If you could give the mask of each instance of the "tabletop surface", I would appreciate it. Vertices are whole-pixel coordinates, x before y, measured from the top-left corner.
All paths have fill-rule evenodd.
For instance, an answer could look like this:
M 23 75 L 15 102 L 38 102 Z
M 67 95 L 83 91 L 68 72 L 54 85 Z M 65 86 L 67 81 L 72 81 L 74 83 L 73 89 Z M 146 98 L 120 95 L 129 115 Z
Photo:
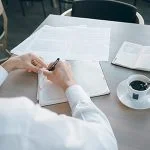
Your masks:
M 113 129 L 115 135 L 117 139 L 119 150 L 150 150 L 150 141 L 149 143 L 150 135 L 150 109 L 144 110 L 134 110 L 127 107 L 122 104 L 117 97 L 116 90 L 119 83 L 124 80 L 129 76 L 133 74 L 143 74 L 150 78 L 150 74 L 147 72 L 133 70 L 113 65 L 111 63 L 122 43 L 126 41 L 137 43 L 144 45 L 150 45 L 150 26 L 125 23 L 121 23 L 117 22 L 100 20 L 88 19 L 71 17 L 57 16 L 53 15 L 49 15 L 39 27 L 39 28 L 45 24 L 53 26 L 59 26 L 82 25 L 86 25 L 90 27 L 107 27 L 111 28 L 110 45 L 110 54 L 108 62 L 100 62 L 111 93 L 109 95 L 92 98 L 92 100 L 96 105 L 99 108 L 105 113 L 108 118 Z M 37 75 L 33 73 L 28 73 L 21 70 L 13 72 L 9 74 L 8 78 L 0 88 L 0 97 L 12 97 L 25 96 L 29 98 L 34 101 L 36 101 L 37 77 Z M 45 107 L 60 114 L 63 113 L 67 115 L 71 115 L 69 105 L 66 103 L 59 104 Z

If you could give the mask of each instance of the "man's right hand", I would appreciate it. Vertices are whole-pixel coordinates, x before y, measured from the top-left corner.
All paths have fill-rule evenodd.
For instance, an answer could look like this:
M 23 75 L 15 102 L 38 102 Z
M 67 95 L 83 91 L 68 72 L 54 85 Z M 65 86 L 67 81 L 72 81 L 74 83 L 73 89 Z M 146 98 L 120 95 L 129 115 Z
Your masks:
M 64 91 L 69 87 L 75 84 L 76 84 L 75 80 L 74 80 L 70 64 L 67 62 L 65 61 L 61 62 L 63 61 L 59 61 L 55 67 L 55 70 L 53 71 L 43 70 L 44 75 L 47 76 L 47 79 L 58 85 L 64 89 Z M 50 64 L 51 65 L 54 63 Z

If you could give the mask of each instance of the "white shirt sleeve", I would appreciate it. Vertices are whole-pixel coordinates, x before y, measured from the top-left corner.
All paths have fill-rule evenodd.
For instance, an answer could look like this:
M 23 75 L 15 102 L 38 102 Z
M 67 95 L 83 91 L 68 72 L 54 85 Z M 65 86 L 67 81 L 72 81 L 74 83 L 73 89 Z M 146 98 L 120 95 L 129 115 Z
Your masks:
M 72 111 L 72 115 L 77 118 L 91 122 L 100 123 L 102 124 L 103 123 L 108 126 L 110 127 L 110 126 L 109 122 L 107 118 L 101 110 L 97 108 L 93 102 L 92 102 L 90 98 L 85 92 L 82 88 L 82 87 L 78 85 L 74 85 L 70 87 L 66 90 L 66 95 L 67 97 Z
M 9 149 L 16 150 L 20 149 L 23 150 L 51 150 L 93 150 L 118 150 L 116 140 L 112 130 L 108 121 L 105 115 L 94 105 L 90 99 L 79 85 L 75 85 L 68 88 L 66 92 L 67 97 L 69 101 L 74 117 L 70 117 L 65 115 L 59 115 L 46 109 L 42 108 L 37 104 L 36 105 L 30 100 L 26 98 L 22 97 L 7 99 L 9 98 L 0 98 L 0 136 L 0 149 L 5 150 Z
M 1 86 L 7 77 L 8 76 L 8 72 L 0 65 L 0 86 Z
M 86 115 L 86 112 L 81 109 L 77 112 L 82 112 L 84 115 L 86 121 L 85 121 L 64 115 L 58 115 L 46 109 L 40 107 L 38 104 L 36 105 L 30 100 L 26 98 L 22 97 L 17 98 L 10 98 L 12 99 L 4 98 L 0 99 L 0 136 L 0 149 L 6 150 L 8 149 L 17 150 L 19 149 L 24 150 L 28 149 L 29 150 L 51 150 L 49 149 L 56 150 L 92 150 L 90 149 L 97 150 L 118 150 L 116 140 L 112 132 L 108 126 L 108 122 L 102 121 L 103 117 L 96 107 L 94 108 L 92 105 L 92 110 L 89 106 L 91 114 L 89 119 Z M 74 89 L 79 90 L 81 95 L 86 93 L 80 91 L 80 87 L 74 86 L 67 90 Z M 95 114 L 100 117 L 97 117 L 98 121 L 95 121 L 91 118 Z M 75 101 L 74 106 L 75 106 L 74 110 L 78 109 Z M 77 115 L 78 117 L 82 119 L 82 117 L 79 117 L 81 115 Z M 100 123 L 101 121 L 106 123 Z M 79 114 L 81 113 L 74 113 Z
M 91 100 L 90 98 L 85 92 L 82 88 L 82 87 L 78 85 L 74 85 L 70 87 L 66 90 L 66 95 L 72 111 L 72 116 L 74 117 L 85 121 L 93 124 L 93 128 L 94 128 L 94 124 L 96 125 L 97 123 L 97 131 L 99 134 L 99 130 L 100 132 L 101 135 L 102 133 L 102 131 L 100 131 L 101 130 L 103 130 L 107 138 L 110 139 L 107 137 L 111 136 L 115 144 L 115 137 L 113 131 L 109 122 L 107 118 L 103 112 L 99 109 L 96 106 Z M 116 145 L 114 144 L 116 147 L 116 148 L 113 149 L 117 149 L 117 144 Z M 109 136 L 107 136 L 108 134 Z

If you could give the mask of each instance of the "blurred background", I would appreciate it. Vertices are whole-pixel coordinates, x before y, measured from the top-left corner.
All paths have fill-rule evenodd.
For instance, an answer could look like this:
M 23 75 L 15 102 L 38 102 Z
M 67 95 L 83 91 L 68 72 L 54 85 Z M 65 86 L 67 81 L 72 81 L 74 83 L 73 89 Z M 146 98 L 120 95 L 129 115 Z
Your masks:
M 49 14 L 55 14 L 59 15 L 60 13 L 58 2 L 57 0 L 52 0 L 54 1 L 48 0 L 43 0 L 43 3 L 45 11 L 46 14 L 44 16 L 43 6 L 42 8 L 42 3 L 38 0 L 32 3 L 33 2 L 23 2 L 24 12 L 25 10 L 25 17 L 23 14 L 19 0 L 2 0 L 8 19 L 8 50 L 10 50 L 16 46 L 30 35 L 40 24 Z M 148 0 L 137 0 L 136 7 L 138 8 L 138 12 L 142 15 L 145 21 L 145 24 L 150 24 L 150 1 Z M 134 3 L 134 0 L 119 0 L 121 1 L 132 4 Z M 72 6 L 70 5 L 67 6 L 67 7 L 63 5 L 63 11 L 64 11 Z

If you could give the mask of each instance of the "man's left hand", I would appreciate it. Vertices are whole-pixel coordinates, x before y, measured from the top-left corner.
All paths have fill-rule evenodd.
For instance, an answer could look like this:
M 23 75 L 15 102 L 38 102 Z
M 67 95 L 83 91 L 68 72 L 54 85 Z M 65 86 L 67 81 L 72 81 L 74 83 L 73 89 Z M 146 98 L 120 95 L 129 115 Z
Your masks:
M 12 57 L 2 64 L 2 66 L 5 70 L 6 69 L 7 72 L 10 72 L 16 69 L 24 69 L 28 71 L 29 72 L 38 72 L 39 69 L 45 67 L 43 68 L 47 68 L 47 66 L 41 58 L 31 53 L 27 53 L 29 54 L 25 54 L 20 56 L 16 56 Z

